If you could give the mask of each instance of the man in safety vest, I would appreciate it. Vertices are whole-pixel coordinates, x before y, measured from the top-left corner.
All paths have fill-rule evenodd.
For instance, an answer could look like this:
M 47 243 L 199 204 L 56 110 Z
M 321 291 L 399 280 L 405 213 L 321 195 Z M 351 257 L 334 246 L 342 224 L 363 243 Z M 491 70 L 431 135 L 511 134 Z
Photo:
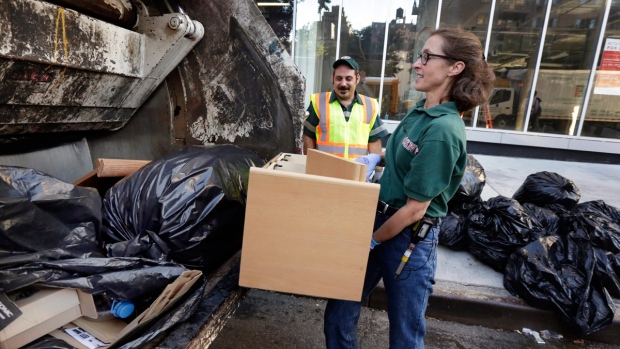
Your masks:
M 359 66 L 355 60 L 348 56 L 344 56 L 334 62 L 333 66 L 334 70 L 332 75 L 333 91 L 313 94 L 310 98 L 310 104 L 307 110 L 308 114 L 304 122 L 303 139 L 304 154 L 307 154 L 307 149 L 316 149 L 368 165 L 367 179 L 381 160 L 382 147 L 381 138 L 389 134 L 378 116 L 379 111 L 377 100 L 357 93 L 356 88 L 360 81 Z

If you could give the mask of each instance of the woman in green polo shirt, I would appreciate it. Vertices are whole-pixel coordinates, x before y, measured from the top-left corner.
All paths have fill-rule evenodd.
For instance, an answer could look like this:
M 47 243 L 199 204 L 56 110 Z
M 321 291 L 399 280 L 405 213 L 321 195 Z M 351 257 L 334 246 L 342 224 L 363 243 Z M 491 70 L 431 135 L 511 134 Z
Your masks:
M 465 170 L 466 162 L 466 138 L 464 124 L 460 117 L 461 113 L 487 101 L 495 77 L 484 58 L 481 42 L 475 35 L 459 28 L 448 28 L 434 31 L 426 42 L 413 67 L 416 72 L 415 89 L 426 93 L 426 97 L 411 108 L 389 139 L 384 157 L 386 167 L 380 180 L 381 189 L 363 293 L 364 301 L 382 277 L 386 291 L 388 304 L 390 348 L 423 348 L 426 328 L 424 315 L 434 279 L 436 263 L 436 249 L 441 217 L 446 215 L 448 202 L 457 190 Z M 325 313 L 325 332 L 327 348 L 357 348 L 357 324 L 362 303 L 329 299 Z M 434 224 L 425 239 L 416 244 L 401 272 L 397 273 L 401 260 L 411 243 L 411 226 L 426 216 Z

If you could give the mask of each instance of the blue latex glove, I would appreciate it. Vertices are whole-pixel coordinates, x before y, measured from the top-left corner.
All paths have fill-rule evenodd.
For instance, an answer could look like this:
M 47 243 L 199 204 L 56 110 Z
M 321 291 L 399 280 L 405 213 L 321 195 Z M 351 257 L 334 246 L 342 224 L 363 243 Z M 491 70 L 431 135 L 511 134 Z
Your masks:
M 366 176 L 367 181 L 370 181 L 372 173 L 374 172 L 375 167 L 379 164 L 381 160 L 381 156 L 378 154 L 372 153 L 363 157 L 357 158 L 354 160 L 359 163 L 365 164 L 367 165 L 367 169 Z

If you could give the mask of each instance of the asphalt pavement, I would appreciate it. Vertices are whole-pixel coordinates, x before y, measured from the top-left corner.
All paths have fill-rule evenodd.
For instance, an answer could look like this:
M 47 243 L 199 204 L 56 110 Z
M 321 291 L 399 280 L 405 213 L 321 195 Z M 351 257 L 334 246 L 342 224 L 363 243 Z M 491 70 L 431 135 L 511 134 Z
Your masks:
M 325 348 L 323 332 L 323 312 L 326 302 L 322 299 L 315 299 L 259 290 L 252 290 L 215 340 L 209 349 L 316 349 Z M 545 340 L 545 344 L 538 344 L 533 336 L 526 335 L 521 331 L 510 331 L 427 318 L 428 331 L 425 340 L 425 349 L 515 349 L 519 348 L 556 349 L 616 349 L 620 347 L 607 344 L 565 338 Z M 388 348 L 388 320 L 386 311 L 363 307 L 358 328 L 361 349 L 375 349 Z
M 553 348 L 620 348 L 620 318 L 617 314 L 612 325 L 584 341 L 575 339 L 565 332 L 553 313 L 533 308 L 517 297 L 511 295 L 503 286 L 503 275 L 477 260 L 467 252 L 456 252 L 440 246 L 438 254 L 437 282 L 427 310 L 428 325 L 427 348 Z M 309 298 L 258 290 L 252 290 L 239 309 L 210 348 L 220 349 L 231 348 L 323 348 L 322 320 L 324 301 Z M 529 175 L 541 171 L 555 172 L 574 182 L 581 194 L 581 201 L 602 200 L 609 205 L 620 208 L 620 165 L 567 162 L 547 160 L 480 155 L 473 154 L 485 170 L 486 184 L 481 196 L 485 200 L 498 195 L 511 197 Z M 387 348 L 387 317 L 384 311 L 385 298 L 380 287 L 371 297 L 368 308 L 363 309 L 359 330 L 361 348 Z M 521 333 L 524 327 L 537 331 L 548 330 L 564 334 L 564 339 L 546 340 L 545 344 L 537 344 L 533 337 Z M 620 301 L 615 299 L 616 308 L 620 307 Z

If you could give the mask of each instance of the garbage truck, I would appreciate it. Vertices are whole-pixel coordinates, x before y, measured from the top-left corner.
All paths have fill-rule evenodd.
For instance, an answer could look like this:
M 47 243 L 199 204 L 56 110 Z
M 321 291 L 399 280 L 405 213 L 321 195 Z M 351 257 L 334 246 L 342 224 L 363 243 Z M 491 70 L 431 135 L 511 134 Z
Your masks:
M 207 1 L 175 0 L 0 0 L 0 23 L 2 30 L 0 37 L 0 165 L 19 166 L 39 170 L 71 184 L 94 170 L 100 158 L 152 160 L 183 146 L 231 144 L 252 151 L 265 161 L 282 152 L 297 153 L 301 148 L 301 124 L 304 113 L 305 80 L 263 16 L 253 0 Z M 239 253 L 207 277 L 206 298 L 190 321 L 180 329 L 159 336 L 158 341 L 172 347 L 207 348 L 248 291 L 237 285 Z
M 0 46 L 0 163 L 36 168 L 71 182 L 90 170 L 98 158 L 113 158 L 150 160 L 180 145 L 233 144 L 253 151 L 263 158 L 270 158 L 281 152 L 295 152 L 300 146 L 305 80 L 252 0 L 219 1 L 155 0 L 96 0 L 87 2 L 78 0 L 0 0 L 2 32 Z
M 603 136 L 615 138 L 620 137 L 620 113 L 617 106 L 620 101 L 618 96 L 593 93 L 590 98 L 587 106 L 583 105 L 586 85 L 590 71 L 540 70 L 538 77 L 536 90 L 537 96 L 541 101 L 542 112 L 538 121 L 539 130 L 550 133 L 571 134 L 575 132 L 582 108 L 586 107 L 586 118 L 584 122 L 583 135 L 588 136 Z M 519 88 L 507 87 L 497 87 L 492 90 L 489 100 L 489 111 L 494 128 L 513 129 L 521 126 L 515 125 L 519 116 L 525 117 L 523 112 L 527 107 L 528 92 Z M 480 116 L 480 120 L 484 121 L 484 117 Z

